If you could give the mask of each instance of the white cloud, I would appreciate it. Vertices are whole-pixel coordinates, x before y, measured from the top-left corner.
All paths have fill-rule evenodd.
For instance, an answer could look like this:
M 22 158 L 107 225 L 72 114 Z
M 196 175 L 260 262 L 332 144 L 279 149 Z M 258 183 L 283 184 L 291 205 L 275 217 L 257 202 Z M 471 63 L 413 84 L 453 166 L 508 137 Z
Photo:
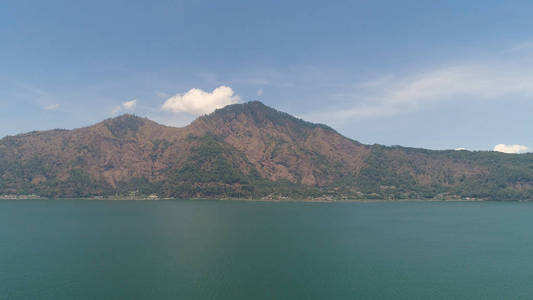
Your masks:
M 498 152 L 509 153 L 522 153 L 527 152 L 531 149 L 529 147 L 522 145 L 515 144 L 513 145 L 499 144 L 495 146 L 493 150 Z
M 113 108 L 111 112 L 111 115 L 115 115 L 122 111 L 122 107 L 121 106 L 117 106 Z
M 262 96 L 264 92 L 262 88 L 261 88 L 257 90 L 257 96 Z
M 238 103 L 240 101 L 240 97 L 234 94 L 234 92 L 230 87 L 224 86 L 220 86 L 211 92 L 207 92 L 200 89 L 193 88 L 184 94 L 178 94 L 166 100 L 162 107 L 163 110 L 174 112 L 186 112 L 195 115 L 199 115 L 211 113 L 216 109 L 221 108 L 227 105 Z
M 517 60 L 512 62 L 508 61 L 504 63 L 495 61 L 482 64 L 466 64 L 434 69 L 430 71 L 412 75 L 402 76 L 394 76 L 388 75 L 381 78 L 357 84 L 357 92 L 350 95 L 354 102 L 359 103 L 354 106 L 316 114 L 320 118 L 338 118 L 342 119 L 378 117 L 393 115 L 417 110 L 437 101 L 470 100 L 519 99 L 533 99 L 533 75 L 531 62 Z
M 529 50 L 533 48 L 533 42 L 531 41 L 526 41 L 515 45 L 505 50 L 504 52 L 509 52 L 520 51 Z
M 50 111 L 57 111 L 55 110 L 59 109 L 60 105 L 58 104 L 50 104 L 52 105 L 48 105 L 44 107 L 45 110 Z
M 137 104 L 137 100 L 135 98 L 134 100 L 128 101 L 122 103 L 122 107 L 126 110 L 134 110 Z
M 168 98 L 170 95 L 164 92 L 159 91 L 155 91 L 157 92 L 155 93 L 158 97 L 163 98 Z
M 136 99 L 132 99 L 134 100 L 122 102 L 121 105 L 114 107 L 111 112 L 112 115 L 115 115 L 125 110 L 128 111 L 132 111 L 136 108 L 138 100 Z

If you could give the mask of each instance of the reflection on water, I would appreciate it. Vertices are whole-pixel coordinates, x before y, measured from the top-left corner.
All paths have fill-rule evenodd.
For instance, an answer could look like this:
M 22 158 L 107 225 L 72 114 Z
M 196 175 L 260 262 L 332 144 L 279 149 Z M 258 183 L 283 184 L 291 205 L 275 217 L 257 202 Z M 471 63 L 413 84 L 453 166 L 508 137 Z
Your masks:
M 29 200 L 25 201 L 0 201 L 0 299 L 322 299 L 443 299 L 458 298 L 481 299 L 514 299 L 530 297 L 533 263 L 533 203 L 454 203 L 434 202 L 386 203 L 280 203 L 221 201 L 82 201 Z

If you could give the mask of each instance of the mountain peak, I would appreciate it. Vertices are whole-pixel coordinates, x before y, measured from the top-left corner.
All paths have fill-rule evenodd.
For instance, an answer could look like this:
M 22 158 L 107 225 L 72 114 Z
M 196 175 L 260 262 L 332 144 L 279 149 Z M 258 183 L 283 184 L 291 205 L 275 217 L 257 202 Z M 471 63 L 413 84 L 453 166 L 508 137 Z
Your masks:
M 500 199 L 533 199 L 533 176 L 531 155 L 511 157 L 497 153 L 464 153 L 456 151 L 442 151 L 420 150 L 398 147 L 366 146 L 346 138 L 324 125 L 310 123 L 267 106 L 258 101 L 231 105 L 199 118 L 189 126 L 177 128 L 160 125 L 148 119 L 128 114 L 109 119 L 92 126 L 73 130 L 37 132 L 0 139 L 0 194 L 33 194 L 67 197 L 126 194 L 134 190 L 146 195 L 154 193 L 167 197 L 225 197 L 233 195 L 251 197 L 261 197 L 280 193 L 300 196 L 333 195 L 340 197 L 364 197 L 390 199 L 436 198 L 458 199 L 462 197 L 488 198 L 494 195 Z
M 312 123 L 301 119 L 289 114 L 270 107 L 259 101 L 251 101 L 244 103 L 232 104 L 216 110 L 212 113 L 198 118 L 204 121 L 217 121 L 230 122 L 244 116 L 247 119 L 259 125 L 268 123 L 270 122 L 274 124 L 283 125 L 291 124 L 308 128 L 315 128 L 319 127 L 327 130 L 334 131 L 333 129 L 326 125 L 322 124 Z
M 119 116 L 112 118 L 104 120 L 101 124 L 109 130 L 113 136 L 118 137 L 124 137 L 132 135 L 136 135 L 139 130 L 148 123 L 155 123 L 149 119 L 140 117 L 132 114 L 124 114 Z
M 143 120 L 147 120 L 149 119 L 145 118 L 132 114 L 125 113 L 115 117 L 109 118 L 103 121 L 104 122 L 127 122 L 133 120 L 141 121 Z
M 251 102 L 240 103 L 228 105 L 222 108 L 216 110 L 212 113 L 207 116 L 226 114 L 230 114 L 250 112 L 252 111 L 259 112 L 263 111 L 264 112 L 278 112 L 278 111 L 266 105 L 259 101 L 249 101 Z

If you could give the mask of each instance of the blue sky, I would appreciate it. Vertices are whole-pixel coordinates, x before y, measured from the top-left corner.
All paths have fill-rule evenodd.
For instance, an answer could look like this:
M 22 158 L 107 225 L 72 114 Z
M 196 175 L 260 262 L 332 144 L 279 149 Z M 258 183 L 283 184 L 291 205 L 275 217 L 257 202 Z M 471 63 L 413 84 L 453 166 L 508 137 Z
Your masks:
M 223 104 L 256 100 L 310 121 L 326 123 L 345 135 L 361 142 L 443 149 L 492 150 L 497 144 L 518 145 L 508 151 L 527 151 L 533 144 L 528 128 L 533 128 L 533 22 L 531 1 L 444 1 L 87 1 L 18 1 L 2 1 L 0 8 L 0 137 L 35 130 L 83 127 L 122 113 L 135 113 L 168 125 L 183 126 L 199 115 Z

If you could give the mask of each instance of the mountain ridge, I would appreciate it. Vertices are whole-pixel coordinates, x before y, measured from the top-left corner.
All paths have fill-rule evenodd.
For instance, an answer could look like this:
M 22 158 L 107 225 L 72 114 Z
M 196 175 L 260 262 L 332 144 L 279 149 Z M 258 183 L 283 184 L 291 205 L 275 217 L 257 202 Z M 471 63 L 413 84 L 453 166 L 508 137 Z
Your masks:
M 127 114 L 105 120 L 90 126 L 69 130 L 58 129 L 33 132 L 0 138 L 0 194 L 36 194 L 49 197 L 80 197 L 126 195 L 133 191 L 143 195 L 156 194 L 161 197 L 268 197 L 314 198 L 325 197 L 337 199 L 356 198 L 401 199 L 415 198 L 440 199 L 472 198 L 485 199 L 533 199 L 533 155 L 525 154 L 516 156 L 492 152 L 477 152 L 446 150 L 432 150 L 395 146 L 365 145 L 343 136 L 329 126 L 308 122 L 255 101 L 242 104 L 230 105 L 198 118 L 185 127 L 171 127 L 159 124 L 149 119 Z

